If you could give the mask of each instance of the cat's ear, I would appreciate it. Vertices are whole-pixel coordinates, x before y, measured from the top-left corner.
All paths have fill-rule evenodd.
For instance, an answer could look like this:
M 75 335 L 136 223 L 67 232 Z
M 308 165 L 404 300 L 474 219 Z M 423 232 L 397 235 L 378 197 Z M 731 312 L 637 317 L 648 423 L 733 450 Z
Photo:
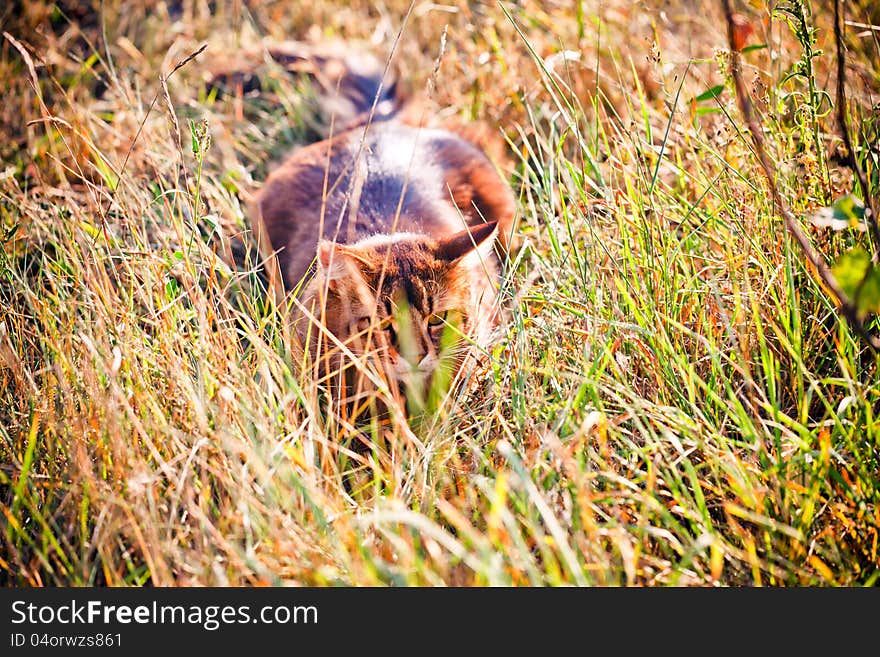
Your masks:
M 317 263 L 320 271 L 325 279 L 330 281 L 337 280 L 345 275 L 345 263 L 338 245 L 328 240 L 321 240 L 318 245 L 317 254 Z
M 346 249 L 342 246 L 329 240 L 321 240 L 318 245 L 317 254 L 317 264 L 323 280 L 328 282 L 329 287 L 332 291 L 337 289 L 340 281 L 350 276 L 349 259 Z
M 457 261 L 478 249 L 481 257 L 487 256 L 492 243 L 488 238 L 493 235 L 498 223 L 493 221 L 475 226 L 440 240 L 437 246 L 435 254 L 439 260 L 451 263 Z M 478 248 L 485 244 L 485 248 Z
M 343 245 L 327 240 L 321 240 L 318 245 L 317 254 L 317 262 L 319 271 L 331 290 L 336 290 L 342 280 L 349 279 L 358 273 L 362 273 L 370 264 L 366 258 L 354 248 Z

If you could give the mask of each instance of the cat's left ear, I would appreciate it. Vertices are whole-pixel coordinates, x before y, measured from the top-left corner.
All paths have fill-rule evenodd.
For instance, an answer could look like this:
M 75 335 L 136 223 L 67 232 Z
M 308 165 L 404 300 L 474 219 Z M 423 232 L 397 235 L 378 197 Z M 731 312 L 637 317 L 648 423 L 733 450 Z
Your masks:
M 317 262 L 324 279 L 333 283 L 346 275 L 346 263 L 343 255 L 338 245 L 328 240 L 321 240 L 318 245 L 317 256 Z
M 366 263 L 354 249 L 328 240 L 321 240 L 318 245 L 317 254 L 317 264 L 324 280 L 327 281 L 331 290 L 336 290 L 340 282 L 344 279 L 350 278 L 357 269 L 365 267 Z
M 435 254 L 439 260 L 451 263 L 457 261 L 471 253 L 477 252 L 481 258 L 488 256 L 493 241 L 489 239 L 495 232 L 498 223 L 494 221 L 475 226 L 452 235 L 439 241 Z

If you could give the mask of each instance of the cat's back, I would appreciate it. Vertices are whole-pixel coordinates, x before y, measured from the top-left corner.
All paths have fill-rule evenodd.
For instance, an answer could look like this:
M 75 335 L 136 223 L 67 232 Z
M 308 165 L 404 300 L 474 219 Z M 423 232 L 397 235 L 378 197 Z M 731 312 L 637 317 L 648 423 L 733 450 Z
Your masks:
M 464 166 L 490 165 L 480 150 L 462 138 L 446 130 L 414 127 L 398 121 L 381 123 L 363 139 L 356 133 L 347 145 L 348 152 L 340 161 L 342 168 L 334 206 L 340 209 L 347 199 L 354 221 L 353 230 L 347 237 L 352 241 L 378 233 L 411 232 L 437 237 L 442 237 L 463 229 L 466 223 L 453 198 L 450 183 Z M 345 162 L 353 162 L 353 166 L 346 166 Z

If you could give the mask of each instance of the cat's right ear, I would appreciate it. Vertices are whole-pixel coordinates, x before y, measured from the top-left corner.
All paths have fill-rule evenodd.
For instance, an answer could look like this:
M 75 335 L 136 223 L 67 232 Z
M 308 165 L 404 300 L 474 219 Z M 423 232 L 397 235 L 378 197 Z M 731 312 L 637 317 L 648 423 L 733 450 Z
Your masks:
M 438 259 L 451 263 L 459 260 L 471 253 L 477 251 L 481 257 L 486 257 L 487 253 L 481 253 L 481 245 L 485 245 L 486 249 L 491 248 L 491 242 L 487 240 L 496 230 L 497 222 L 492 222 L 480 224 L 443 239 L 438 244 L 436 252 Z

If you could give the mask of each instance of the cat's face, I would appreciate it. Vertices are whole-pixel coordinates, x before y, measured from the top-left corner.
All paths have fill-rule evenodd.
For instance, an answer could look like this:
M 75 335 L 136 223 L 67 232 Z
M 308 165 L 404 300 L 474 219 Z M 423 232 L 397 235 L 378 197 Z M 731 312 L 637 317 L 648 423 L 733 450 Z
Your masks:
M 494 232 L 494 224 L 483 225 L 438 241 L 422 236 L 402 234 L 365 240 L 353 245 L 339 245 L 324 241 L 319 245 L 317 285 L 324 285 L 326 309 L 323 314 L 325 326 L 356 355 L 367 357 L 380 364 L 389 380 L 396 380 L 402 389 L 426 388 L 439 368 L 455 369 L 460 362 L 463 349 L 479 308 L 474 306 L 474 271 L 485 256 L 478 247 L 492 246 L 488 238 Z

